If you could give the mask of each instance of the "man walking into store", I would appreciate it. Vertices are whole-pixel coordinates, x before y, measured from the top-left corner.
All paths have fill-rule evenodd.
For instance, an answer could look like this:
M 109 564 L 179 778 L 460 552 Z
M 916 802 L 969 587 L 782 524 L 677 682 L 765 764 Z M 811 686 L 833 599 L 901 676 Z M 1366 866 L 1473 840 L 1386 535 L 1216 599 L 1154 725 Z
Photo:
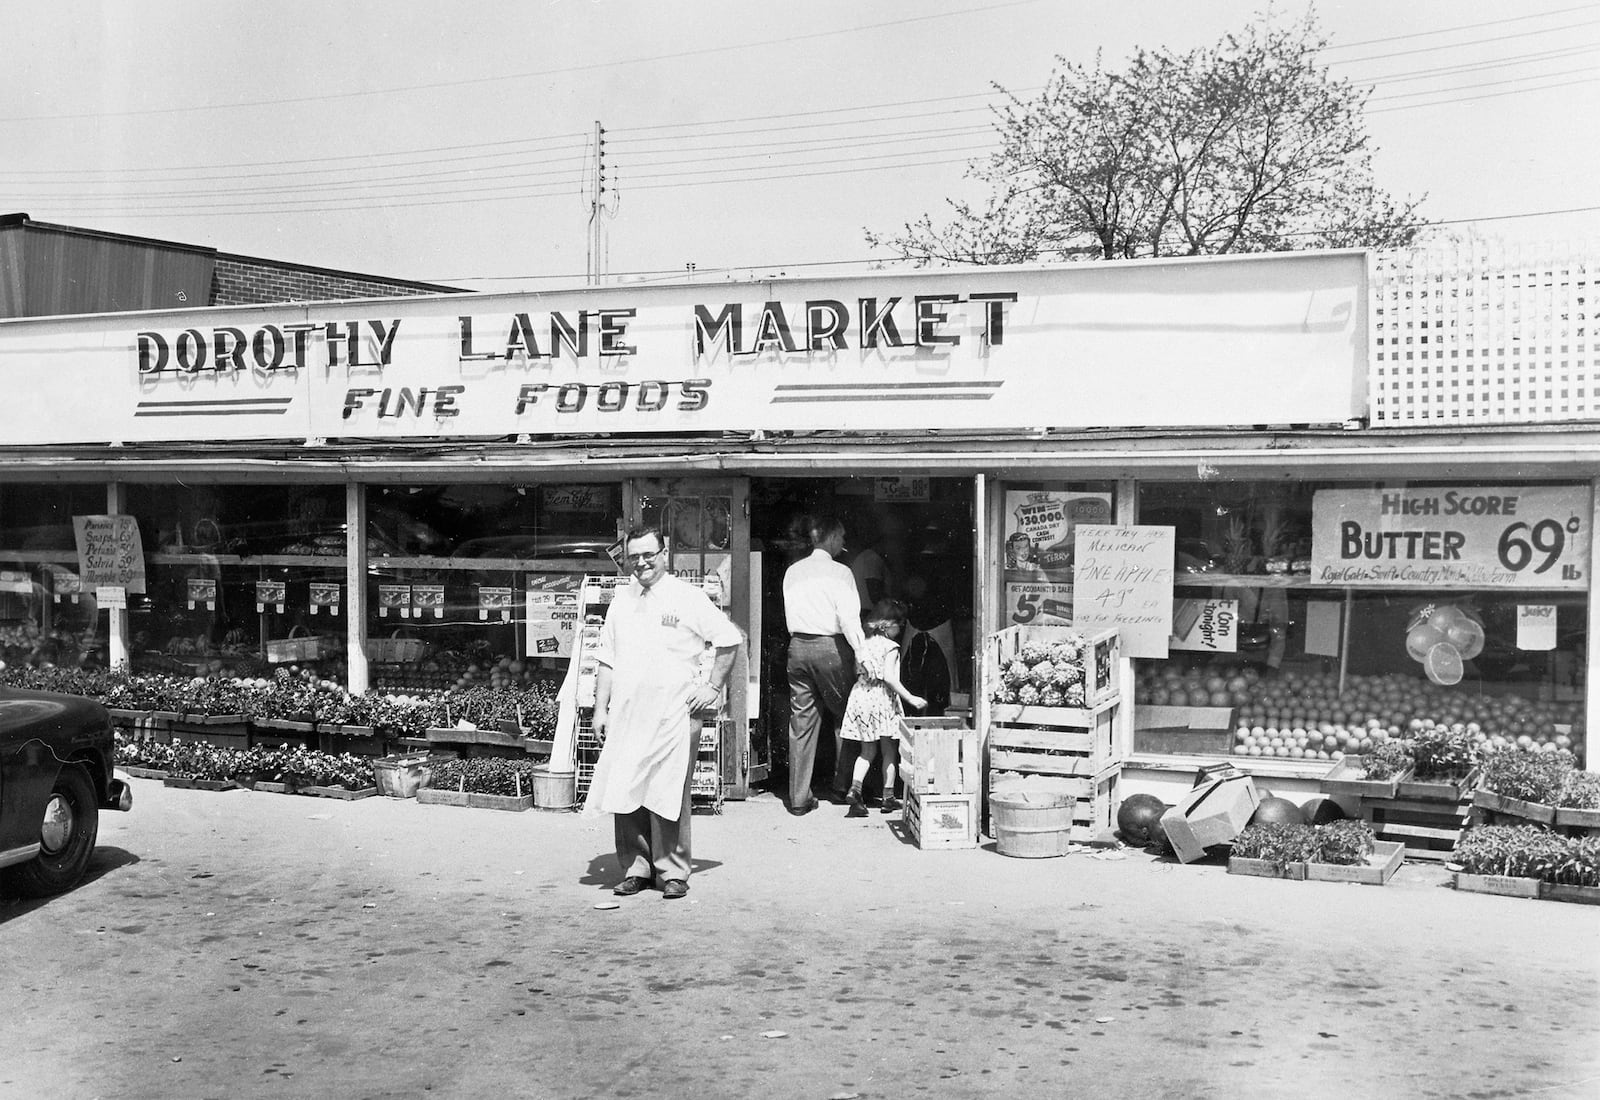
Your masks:
M 818 517 L 810 526 L 812 553 L 789 567 L 783 579 L 784 611 L 790 638 L 787 666 L 790 695 L 789 813 L 799 816 L 808 813 L 818 805 L 811 788 L 818 739 L 825 712 L 835 735 L 835 773 L 832 786 L 837 793 L 848 786 L 849 767 L 837 742 L 838 723 L 843 715 L 855 674 L 854 654 L 864 643 L 856 584 L 850 569 L 835 560 L 844 550 L 844 525 L 835 517 Z
M 623 877 L 612 892 L 621 896 L 637 894 L 655 879 L 668 900 L 686 896 L 690 871 L 691 783 L 699 727 L 690 714 L 715 707 L 729 676 L 743 634 L 702 591 L 669 573 L 663 535 L 653 526 L 632 529 L 625 538 L 626 561 L 633 580 L 614 594 L 596 650 L 597 671 L 593 731 L 602 744 L 583 812 L 614 814 L 615 850 Z M 716 651 L 708 674 L 705 670 L 707 647 Z

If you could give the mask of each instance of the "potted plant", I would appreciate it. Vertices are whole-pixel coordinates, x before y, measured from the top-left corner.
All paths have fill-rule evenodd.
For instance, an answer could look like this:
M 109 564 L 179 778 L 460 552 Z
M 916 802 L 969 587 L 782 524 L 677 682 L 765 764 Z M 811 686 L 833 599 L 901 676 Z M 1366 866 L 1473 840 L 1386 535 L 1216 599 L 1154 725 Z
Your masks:
M 1566 845 L 1563 838 L 1546 829 L 1532 825 L 1482 825 L 1464 832 L 1453 852 L 1456 889 L 1536 899 L 1539 895 L 1539 882 L 1546 872 L 1561 864 L 1566 856 Z
M 1228 862 L 1228 873 L 1300 880 L 1306 878 L 1306 864 L 1316 847 L 1315 828 L 1307 823 L 1264 823 L 1248 825 L 1232 842 Z
M 1321 787 L 1324 793 L 1366 797 L 1394 798 L 1400 782 L 1412 776 L 1414 762 L 1406 742 L 1397 739 L 1379 742 L 1366 754 L 1341 756 L 1322 780 Z
M 1473 735 L 1462 726 L 1446 726 L 1425 720 L 1420 728 L 1413 731 L 1403 740 L 1415 764 L 1413 777 L 1398 784 L 1397 797 L 1458 802 L 1472 785 L 1477 761 L 1477 744 Z

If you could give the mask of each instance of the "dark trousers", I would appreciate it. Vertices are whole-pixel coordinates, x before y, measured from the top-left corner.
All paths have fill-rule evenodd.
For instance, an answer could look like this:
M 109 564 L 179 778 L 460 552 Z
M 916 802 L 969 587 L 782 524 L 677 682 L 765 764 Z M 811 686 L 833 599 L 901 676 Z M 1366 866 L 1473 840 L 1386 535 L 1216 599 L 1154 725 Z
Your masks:
M 805 636 L 791 636 L 787 662 L 790 698 L 789 745 L 789 790 L 791 807 L 805 806 L 809 801 L 818 741 L 825 715 L 831 719 L 830 727 L 835 730 L 843 714 L 855 676 L 854 655 L 848 643 L 841 635 Z M 849 767 L 841 751 L 836 762 L 834 785 L 838 787 L 840 764 L 844 769 L 844 786 L 848 787 Z
M 687 881 L 691 868 L 692 781 L 695 759 L 691 756 L 683 787 L 682 803 L 676 820 L 664 818 L 641 806 L 630 813 L 614 815 L 614 837 L 617 859 L 623 876 L 655 878 L 658 883 L 675 879 Z

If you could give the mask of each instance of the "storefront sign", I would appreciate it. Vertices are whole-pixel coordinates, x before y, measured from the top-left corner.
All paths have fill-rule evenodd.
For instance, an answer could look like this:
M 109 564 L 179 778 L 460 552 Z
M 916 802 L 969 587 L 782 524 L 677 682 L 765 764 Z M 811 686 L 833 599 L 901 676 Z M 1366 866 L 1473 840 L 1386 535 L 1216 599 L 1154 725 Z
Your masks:
M 142 593 L 146 591 L 142 544 L 136 518 L 129 515 L 88 515 L 73 517 L 79 572 L 85 586 L 97 588 L 107 585 L 120 586 L 125 592 Z
M 1007 617 L 1007 625 L 1072 625 L 1073 587 L 1070 582 L 1041 581 L 1035 582 L 1006 580 L 1004 587 L 1004 607 Z
M 286 305 L 173 311 L 135 321 L 115 315 L 13 321 L 0 328 L 0 370 L 29 379 L 0 410 L 0 434 L 8 443 L 151 442 L 359 437 L 384 439 L 606 432 L 812 431 L 854 426 L 890 431 L 1335 423 L 1364 414 L 1366 265 L 1361 253 L 1307 253 L 1238 258 L 895 273 L 740 284 L 576 288 L 559 292 L 402 297 L 374 305 Z
M 1173 611 L 1173 630 L 1168 647 L 1175 650 L 1207 652 L 1237 652 L 1238 601 L 1229 599 L 1177 599 Z
M 194 610 L 200 604 L 204 604 L 207 610 L 215 611 L 217 595 L 217 583 L 216 579 L 200 578 L 188 578 L 186 583 L 188 610 Z
M 1076 529 L 1076 553 L 1074 573 L 1073 625 L 1083 632 L 1114 625 L 1120 631 L 1123 657 L 1166 658 L 1172 629 L 1175 529 L 1169 526 L 1080 525 Z
M 597 485 L 554 485 L 540 487 L 539 498 L 542 509 L 547 512 L 604 513 L 611 510 L 611 492 L 607 486 Z
M 527 582 L 526 601 L 527 635 L 526 654 L 533 657 L 567 657 L 572 653 L 579 617 L 579 593 L 582 586 L 582 578 L 571 574 L 529 575 Z
M 10 593 L 24 595 L 31 595 L 33 591 L 33 583 L 28 573 L 22 571 L 8 570 L 0 570 L 0 593 Z
M 1312 583 L 1343 585 L 1422 587 L 1434 585 L 1586 590 L 1591 538 L 1590 491 L 1582 486 L 1489 486 L 1466 488 L 1331 489 L 1316 491 L 1313 504 Z

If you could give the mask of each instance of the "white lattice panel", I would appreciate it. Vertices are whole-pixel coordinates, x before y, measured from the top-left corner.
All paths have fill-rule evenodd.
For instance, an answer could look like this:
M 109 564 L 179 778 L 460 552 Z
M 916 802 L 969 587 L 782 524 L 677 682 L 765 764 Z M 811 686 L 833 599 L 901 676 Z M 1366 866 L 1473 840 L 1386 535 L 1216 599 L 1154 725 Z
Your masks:
M 1369 398 L 1373 426 L 1407 423 L 1529 423 L 1591 419 L 1600 416 L 1593 314 L 1596 278 L 1600 273 L 1600 248 L 1563 246 L 1515 247 L 1468 242 L 1447 250 L 1383 253 L 1375 257 L 1372 287 L 1372 338 Z

